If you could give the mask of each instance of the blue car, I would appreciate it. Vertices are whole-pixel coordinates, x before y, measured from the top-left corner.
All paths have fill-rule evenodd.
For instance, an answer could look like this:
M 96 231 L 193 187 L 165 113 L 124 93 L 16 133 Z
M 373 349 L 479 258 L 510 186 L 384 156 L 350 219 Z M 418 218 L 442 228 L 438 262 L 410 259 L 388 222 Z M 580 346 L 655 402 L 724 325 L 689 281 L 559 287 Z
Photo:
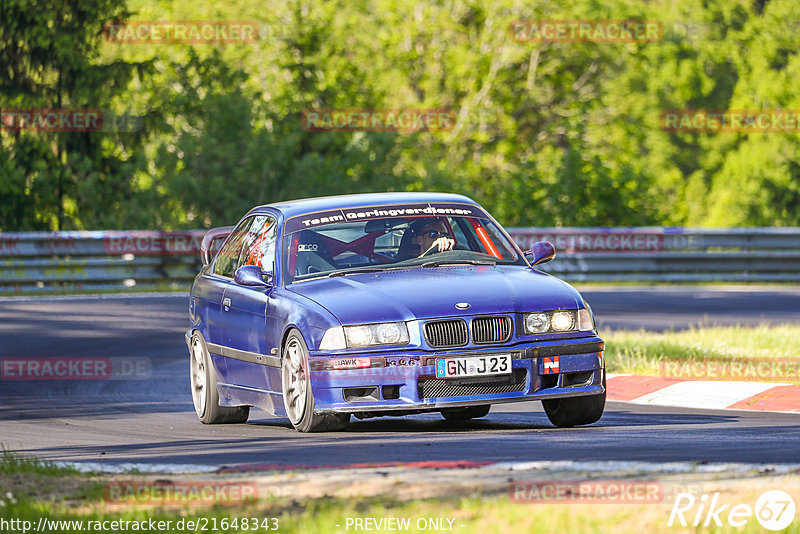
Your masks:
M 275 203 L 251 209 L 235 227 L 216 228 L 207 232 L 200 249 L 204 265 L 193 283 L 190 301 L 191 328 L 185 334 L 190 353 L 192 399 L 202 423 L 246 422 L 251 406 L 288 419 L 299 432 L 344 429 L 353 415 L 358 418 L 438 412 L 447 420 L 464 420 L 488 415 L 491 404 L 540 400 L 551 423 L 560 427 L 590 424 L 601 418 L 605 403 L 604 344 L 596 330 L 591 309 L 572 286 L 534 267 L 555 257 L 553 245 L 541 241 L 523 254 L 504 230 L 479 204 L 462 195 L 433 193 L 383 193 L 316 198 Z

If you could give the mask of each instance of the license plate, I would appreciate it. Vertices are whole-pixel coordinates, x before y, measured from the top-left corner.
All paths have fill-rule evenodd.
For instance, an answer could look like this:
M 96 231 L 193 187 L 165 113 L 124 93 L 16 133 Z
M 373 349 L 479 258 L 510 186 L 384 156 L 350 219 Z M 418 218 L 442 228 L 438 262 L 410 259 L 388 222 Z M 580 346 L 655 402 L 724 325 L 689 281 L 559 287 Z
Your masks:
M 445 378 L 479 376 L 498 375 L 510 374 L 512 371 L 512 359 L 510 354 L 504 355 L 493 355 L 469 357 L 457 358 L 437 358 L 436 363 L 436 374 L 437 378 Z

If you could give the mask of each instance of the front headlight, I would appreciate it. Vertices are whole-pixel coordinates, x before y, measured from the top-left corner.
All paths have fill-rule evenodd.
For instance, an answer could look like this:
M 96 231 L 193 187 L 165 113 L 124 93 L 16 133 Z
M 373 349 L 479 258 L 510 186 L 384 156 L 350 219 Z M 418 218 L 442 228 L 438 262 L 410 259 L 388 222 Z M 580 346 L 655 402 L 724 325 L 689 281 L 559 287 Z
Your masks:
M 388 345 L 405 344 L 409 343 L 409 335 L 407 327 L 404 322 L 394 322 L 390 323 L 382 323 L 343 327 L 346 341 L 348 347 L 362 347 L 374 345 Z
M 556 333 L 578 331 L 589 331 L 594 330 L 594 325 L 591 312 L 586 308 L 575 310 L 565 310 L 547 311 L 528 313 L 523 315 L 524 333 L 528 335 L 547 333 Z
M 384 323 L 376 325 L 375 329 L 377 342 L 381 344 L 398 344 L 403 337 L 403 329 L 401 329 L 401 325 L 405 328 L 405 323 Z
M 553 331 L 560 332 L 571 331 L 574 327 L 574 312 L 570 311 L 560 311 L 553 313 L 551 320 L 551 327 Z
M 548 313 L 533 313 L 525 315 L 525 332 L 529 334 L 542 333 L 547 332 L 550 327 L 550 319 Z
M 374 337 L 371 329 L 369 325 L 362 325 L 364 326 L 345 327 L 345 335 L 348 346 L 366 346 L 371 345 Z

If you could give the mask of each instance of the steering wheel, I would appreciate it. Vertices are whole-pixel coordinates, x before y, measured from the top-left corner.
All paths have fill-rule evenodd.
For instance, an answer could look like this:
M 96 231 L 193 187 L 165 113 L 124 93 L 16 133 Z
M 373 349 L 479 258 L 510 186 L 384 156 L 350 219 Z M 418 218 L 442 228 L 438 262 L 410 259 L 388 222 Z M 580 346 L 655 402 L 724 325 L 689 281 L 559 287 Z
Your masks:
M 433 245 L 420 256 L 420 258 L 426 257 L 439 252 L 439 250 L 438 246 L 434 245 Z

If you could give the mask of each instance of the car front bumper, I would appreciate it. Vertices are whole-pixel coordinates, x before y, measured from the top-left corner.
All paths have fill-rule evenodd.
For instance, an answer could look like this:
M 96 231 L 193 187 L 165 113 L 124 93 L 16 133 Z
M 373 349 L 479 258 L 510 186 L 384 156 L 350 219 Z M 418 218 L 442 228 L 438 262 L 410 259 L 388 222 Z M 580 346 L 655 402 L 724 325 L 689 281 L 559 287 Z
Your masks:
M 338 370 L 310 370 L 311 384 L 317 413 L 360 413 L 377 415 L 376 412 L 431 411 L 448 408 L 602 394 L 605 390 L 603 353 L 604 346 L 600 337 L 591 337 L 517 345 L 510 347 L 485 347 L 460 351 L 452 350 L 433 353 L 421 351 L 361 353 L 358 357 L 371 357 L 375 361 L 383 361 L 383 365 L 360 369 Z M 512 372 L 507 375 L 461 378 L 436 378 L 436 359 L 495 354 L 512 354 Z M 309 359 L 312 369 L 320 367 L 318 362 L 338 356 L 312 354 Z

